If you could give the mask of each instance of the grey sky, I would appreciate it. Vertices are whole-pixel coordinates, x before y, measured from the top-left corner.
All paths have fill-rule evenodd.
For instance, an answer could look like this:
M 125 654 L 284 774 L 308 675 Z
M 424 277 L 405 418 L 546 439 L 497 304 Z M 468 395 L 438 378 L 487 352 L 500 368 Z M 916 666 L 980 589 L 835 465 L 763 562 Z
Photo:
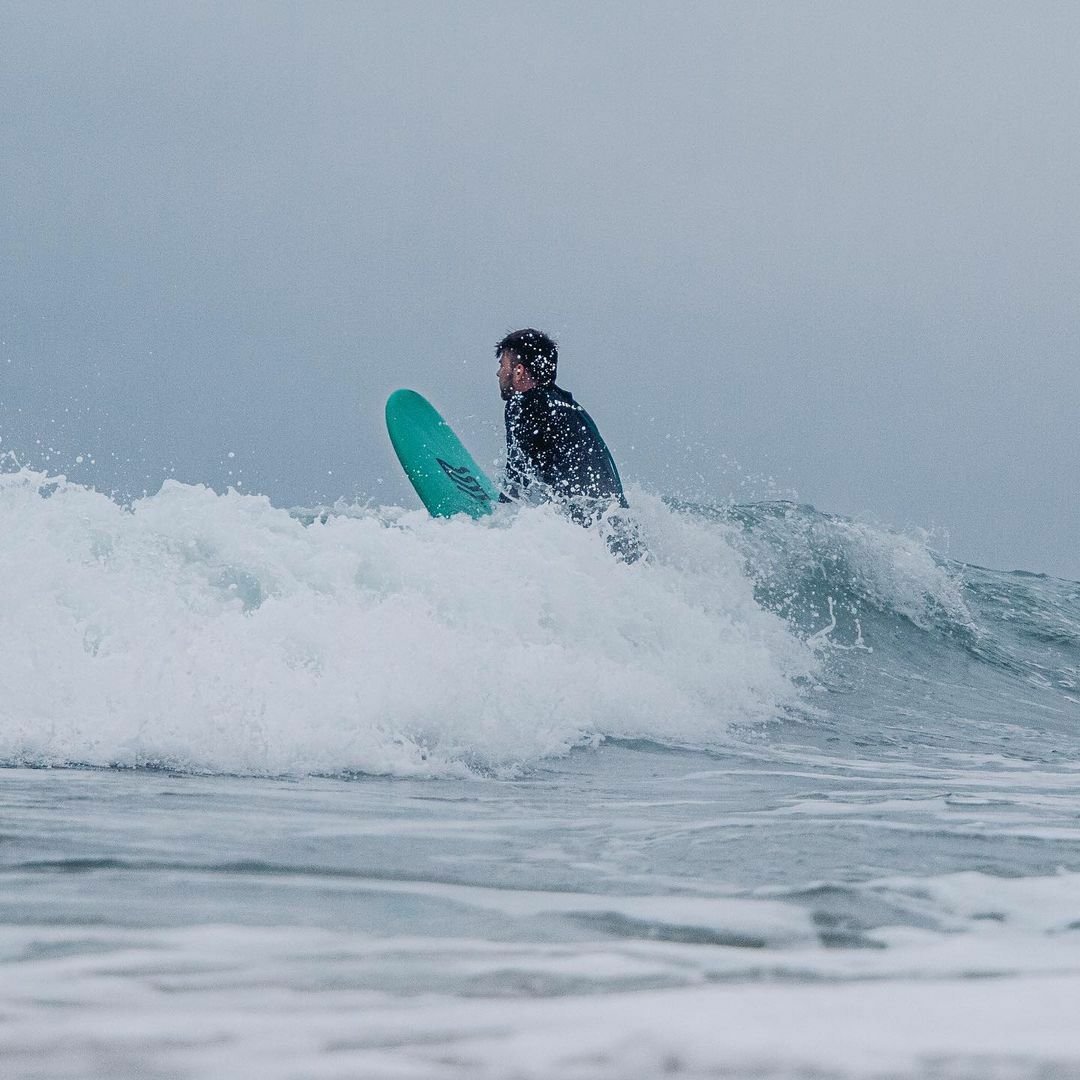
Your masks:
M 367 495 L 384 502 L 409 499 L 384 437 L 381 408 L 389 390 L 407 384 L 430 396 L 486 464 L 500 452 L 501 417 L 491 345 L 509 328 L 540 324 L 561 340 L 561 380 L 594 414 L 627 478 L 662 492 L 710 500 L 767 494 L 765 476 L 822 510 L 950 531 L 952 555 L 1001 567 L 1021 566 L 1080 578 L 1077 428 L 1080 338 L 1080 4 L 1062 3 L 609 3 L 0 3 L 0 437 L 27 458 L 55 446 L 51 466 L 109 491 L 155 490 L 166 473 L 219 486 L 234 479 L 284 505 Z

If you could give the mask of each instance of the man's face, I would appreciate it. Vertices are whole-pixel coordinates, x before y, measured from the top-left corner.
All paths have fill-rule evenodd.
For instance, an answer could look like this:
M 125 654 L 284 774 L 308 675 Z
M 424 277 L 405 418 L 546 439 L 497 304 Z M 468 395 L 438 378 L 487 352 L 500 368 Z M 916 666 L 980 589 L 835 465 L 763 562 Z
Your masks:
M 514 392 L 514 362 L 512 354 L 506 350 L 500 354 L 498 371 L 497 372 L 502 400 L 508 400 Z

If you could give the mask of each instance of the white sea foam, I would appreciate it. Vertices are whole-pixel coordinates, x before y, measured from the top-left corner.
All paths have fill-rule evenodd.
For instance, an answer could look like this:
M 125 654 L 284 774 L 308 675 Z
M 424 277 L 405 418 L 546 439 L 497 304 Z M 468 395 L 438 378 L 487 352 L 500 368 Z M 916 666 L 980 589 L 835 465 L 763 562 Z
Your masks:
M 503 513 L 485 522 L 431 520 L 421 512 L 369 509 L 329 517 L 308 527 L 261 497 L 172 483 L 125 509 L 92 489 L 23 469 L 0 477 L 0 761 L 136 765 L 155 762 L 214 772 L 290 774 L 345 770 L 405 774 L 515 769 L 603 736 L 707 746 L 723 741 L 730 723 L 766 719 L 798 701 L 797 682 L 814 671 L 813 651 L 756 603 L 740 559 L 718 528 L 669 513 L 657 500 L 638 499 L 654 559 L 628 568 L 610 557 L 600 539 L 545 509 Z
M 843 542 L 858 585 L 873 600 L 882 606 L 888 606 L 920 627 L 927 628 L 945 617 L 951 624 L 975 630 L 975 623 L 962 595 L 962 586 L 956 575 L 934 558 L 925 537 L 884 531 L 866 523 L 833 519 L 832 527 Z
M 0 934 L 0 957 L 20 973 L 5 989 L 6 1023 L 0 1031 L 0 1052 L 18 1075 L 79 1076 L 354 1076 L 578 1078 L 743 1077 L 1074 1077 L 1080 1057 L 1074 1002 L 1080 987 L 1080 948 L 1068 921 L 1075 909 L 1077 874 L 1009 883 L 980 874 L 871 882 L 865 887 L 918 900 L 930 916 L 958 916 L 934 931 L 895 926 L 874 931 L 888 948 L 845 950 L 814 945 L 804 914 L 760 900 L 607 897 L 456 889 L 403 881 L 378 884 L 407 898 L 415 889 L 451 903 L 525 914 L 609 911 L 705 927 L 738 925 L 771 940 L 765 950 L 605 934 L 570 942 L 381 936 L 303 926 L 207 925 L 142 929 L 67 925 L 9 925 Z M 363 895 L 375 883 L 345 880 L 321 884 Z

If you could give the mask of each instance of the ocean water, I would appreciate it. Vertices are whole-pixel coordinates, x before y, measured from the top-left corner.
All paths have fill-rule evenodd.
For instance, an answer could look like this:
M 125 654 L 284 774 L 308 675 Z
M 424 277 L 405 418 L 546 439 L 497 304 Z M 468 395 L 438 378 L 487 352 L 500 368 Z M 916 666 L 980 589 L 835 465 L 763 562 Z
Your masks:
M 173 484 L 128 506 L 66 480 L 21 468 L 0 476 L 0 1077 L 504 1078 L 1074 1078 L 1080 1066 L 1080 583 L 960 565 L 934 553 L 925 540 L 787 503 L 708 507 L 634 494 L 651 560 L 628 567 L 610 558 L 601 539 L 543 508 L 501 512 L 485 522 L 429 520 L 422 512 L 373 505 L 290 512 L 259 497 Z

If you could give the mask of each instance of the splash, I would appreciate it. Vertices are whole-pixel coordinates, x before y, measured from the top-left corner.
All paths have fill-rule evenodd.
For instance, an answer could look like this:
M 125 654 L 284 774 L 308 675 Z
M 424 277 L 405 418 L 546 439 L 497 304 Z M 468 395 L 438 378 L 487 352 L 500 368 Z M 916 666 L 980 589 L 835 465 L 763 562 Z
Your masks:
M 439 521 L 397 508 L 362 508 L 317 517 L 307 525 L 262 497 L 166 482 L 158 493 L 123 507 L 93 489 L 26 469 L 1 475 L 0 762 L 46 765 L 158 765 L 206 772 L 284 774 L 363 772 L 402 775 L 450 775 L 478 771 L 511 772 L 611 736 L 706 747 L 724 743 L 731 725 L 764 721 L 798 705 L 801 686 L 817 669 L 813 649 L 757 602 L 742 557 L 714 524 L 671 513 L 656 499 L 637 499 L 653 558 L 649 565 L 626 566 L 610 558 L 601 539 L 542 508 L 502 513 L 487 522 Z

